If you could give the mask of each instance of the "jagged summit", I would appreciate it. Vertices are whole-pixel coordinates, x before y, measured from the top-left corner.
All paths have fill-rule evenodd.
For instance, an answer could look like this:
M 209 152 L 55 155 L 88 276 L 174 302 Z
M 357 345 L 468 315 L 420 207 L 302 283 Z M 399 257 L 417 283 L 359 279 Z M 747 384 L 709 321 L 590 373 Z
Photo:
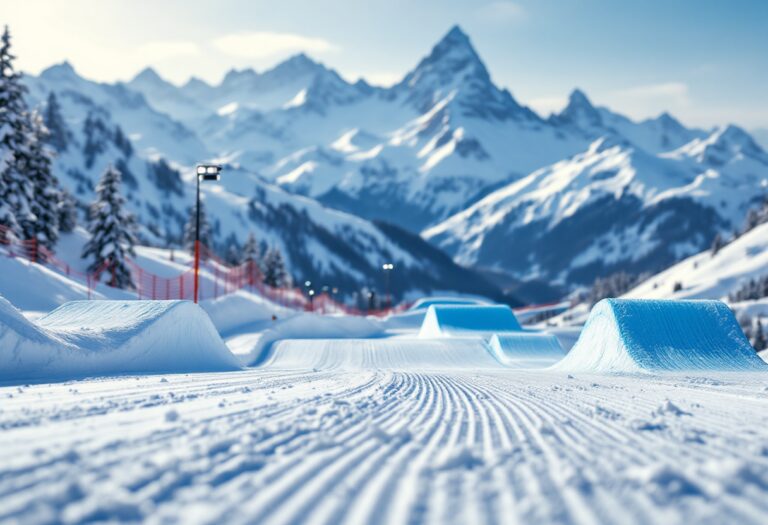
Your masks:
M 583 91 L 577 88 L 571 92 L 567 106 L 558 114 L 554 116 L 553 121 L 557 123 L 571 125 L 587 130 L 602 127 L 603 123 L 601 115 Z
M 530 110 L 518 104 L 507 90 L 498 88 L 492 81 L 488 70 L 473 46 L 468 36 L 456 24 L 447 33 L 403 80 L 392 88 L 393 93 L 421 112 L 427 112 L 436 104 L 448 97 L 452 98 L 452 104 L 459 106 L 463 115 L 478 118 L 500 120 L 538 120 L 537 116 Z
M 79 76 L 72 64 L 66 60 L 60 63 L 55 64 L 43 70 L 40 74 L 41 77 L 51 78 L 58 77 L 67 77 L 74 78 Z
M 138 81 L 145 82 L 153 82 L 158 83 L 165 82 L 155 69 L 149 66 L 143 69 L 137 74 L 133 77 L 132 81 L 134 82 Z

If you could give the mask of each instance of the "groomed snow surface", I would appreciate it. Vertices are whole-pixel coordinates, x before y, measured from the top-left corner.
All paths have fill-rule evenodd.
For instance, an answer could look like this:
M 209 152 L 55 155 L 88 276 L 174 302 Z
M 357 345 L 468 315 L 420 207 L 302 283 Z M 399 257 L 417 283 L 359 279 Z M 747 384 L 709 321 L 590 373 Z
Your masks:
M 0 381 L 45 380 L 111 374 L 137 373 L 221 371 L 239 369 L 239 363 L 223 342 L 211 321 L 202 309 L 196 305 L 185 301 L 75 301 L 66 303 L 36 322 L 30 322 L 4 298 L 0 297 Z
M 510 310 L 489 305 L 439 304 L 389 320 L 313 316 L 274 309 L 245 293 L 205 304 L 207 311 L 186 302 L 80 301 L 67 303 L 32 323 L 6 301 L 0 301 L 0 375 L 0 457 L 0 523 L 148 522 L 153 523 L 430 523 L 764 523 L 768 509 L 768 367 L 744 346 L 730 311 L 718 302 L 606 301 L 597 305 L 578 342 L 567 356 L 554 335 L 521 329 Z M 43 383 L 43 379 L 87 376 L 95 378 Z

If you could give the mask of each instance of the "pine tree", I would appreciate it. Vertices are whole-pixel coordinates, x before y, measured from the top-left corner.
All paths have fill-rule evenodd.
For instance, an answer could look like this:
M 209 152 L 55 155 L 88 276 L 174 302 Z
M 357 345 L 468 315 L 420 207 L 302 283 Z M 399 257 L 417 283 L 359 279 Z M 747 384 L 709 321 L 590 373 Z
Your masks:
M 260 252 L 259 245 L 253 233 L 250 233 L 242 250 L 242 256 L 244 262 L 254 262 L 258 264 L 260 260 Z
M 718 232 L 714 238 L 711 247 L 711 255 L 714 257 L 726 243 L 723 240 L 721 235 Z
M 56 152 L 61 153 L 67 151 L 70 142 L 73 138 L 72 134 L 65 122 L 61 112 L 61 108 L 55 94 L 52 90 L 49 95 L 43 116 L 45 125 L 49 132 L 46 141 Z
M 762 324 L 760 319 L 758 318 L 755 325 L 753 336 L 752 344 L 755 350 L 759 352 L 765 350 L 768 346 L 768 342 L 765 335 Z
M 278 248 L 274 247 L 268 250 L 265 255 L 262 263 L 263 273 L 263 283 L 271 287 L 276 288 L 284 287 L 289 284 L 288 274 L 285 265 L 282 254 Z
M 229 244 L 227 250 L 225 257 L 226 262 L 231 266 L 239 266 L 241 262 L 240 259 L 240 254 L 238 246 L 234 244 Z
M 189 218 L 184 228 L 183 237 L 183 242 L 185 247 L 190 253 L 194 254 L 194 249 L 196 226 L 196 211 L 194 206 L 189 209 Z M 205 207 L 203 201 L 200 201 L 200 241 L 202 245 L 210 249 L 213 249 L 213 235 L 211 226 L 208 221 Z M 203 254 L 206 252 L 203 250 Z
M 91 207 L 88 227 L 91 237 L 84 247 L 82 257 L 92 259 L 88 270 L 92 272 L 99 271 L 106 264 L 105 270 L 110 277 L 110 285 L 122 288 L 133 288 L 132 278 L 126 260 L 127 256 L 134 254 L 133 248 L 136 242 L 134 231 L 135 223 L 132 216 L 124 210 L 124 198 L 120 195 L 121 173 L 110 165 L 105 171 L 96 188 L 96 200 Z
M 108 142 L 112 139 L 112 134 L 102 119 L 94 112 L 90 112 L 87 116 L 83 124 L 83 133 L 85 137 L 85 142 L 83 146 L 83 152 L 86 168 L 91 169 L 95 163 L 97 157 L 106 151 Z
M 33 198 L 31 204 L 31 211 L 36 216 L 33 224 L 34 238 L 41 244 L 52 251 L 59 237 L 59 219 L 58 206 L 60 198 L 59 184 L 52 171 L 52 164 L 51 153 L 45 144 L 48 133 L 42 118 L 37 112 L 33 112 L 30 118 L 33 132 L 29 146 L 30 156 L 26 175 L 31 180 L 33 188 Z
M 29 117 L 24 97 L 26 90 L 21 81 L 21 74 L 15 71 L 13 65 L 14 57 L 11 52 L 10 34 L 7 25 L 0 40 L 0 180 L 0 224 L 9 229 L 12 236 L 19 238 L 31 238 L 33 234 L 33 223 L 35 219 L 30 206 L 32 198 L 32 186 L 25 173 L 28 168 L 30 155 L 28 149 L 30 142 Z
M 67 233 L 72 232 L 77 225 L 77 208 L 75 199 L 67 190 L 63 189 L 60 192 L 60 197 L 58 205 L 58 212 L 59 228 L 60 232 Z

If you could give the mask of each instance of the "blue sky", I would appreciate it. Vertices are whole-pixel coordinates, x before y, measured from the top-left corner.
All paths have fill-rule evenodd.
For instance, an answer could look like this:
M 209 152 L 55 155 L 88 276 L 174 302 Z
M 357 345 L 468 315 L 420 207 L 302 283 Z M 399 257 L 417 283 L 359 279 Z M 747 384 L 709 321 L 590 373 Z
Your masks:
M 263 69 L 298 51 L 304 51 L 353 80 L 362 76 L 375 83 L 390 83 L 402 77 L 452 25 L 457 23 L 468 33 L 497 83 L 509 88 L 518 99 L 545 114 L 560 107 L 573 87 L 583 88 L 594 101 L 641 119 L 668 110 L 687 123 L 704 127 L 732 121 L 749 128 L 768 127 L 768 1 L 760 0 L 645 0 L 641 1 L 607 0 L 393 0 L 370 2 L 347 0 L 224 0 L 212 1 L 200 0 L 0 0 L 0 22 L 11 24 L 20 66 L 31 74 L 66 58 L 86 77 L 108 81 L 128 79 L 146 65 L 152 65 L 165 77 L 180 83 L 193 74 L 215 82 L 231 67 Z

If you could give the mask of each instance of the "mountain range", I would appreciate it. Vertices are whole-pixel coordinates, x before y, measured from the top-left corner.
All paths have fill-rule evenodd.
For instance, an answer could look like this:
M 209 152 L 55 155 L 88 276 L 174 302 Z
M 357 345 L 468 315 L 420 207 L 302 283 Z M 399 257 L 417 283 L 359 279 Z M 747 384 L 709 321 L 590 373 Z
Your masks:
M 715 235 L 738 228 L 748 208 L 763 198 L 768 156 L 746 131 L 732 125 L 712 130 L 689 128 L 667 113 L 639 123 L 606 108 L 595 106 L 581 90 L 574 90 L 564 110 L 544 118 L 516 100 L 508 90 L 498 87 L 465 33 L 455 26 L 394 86 L 382 89 L 362 81 L 348 82 L 335 71 L 301 53 L 266 71 L 232 70 L 215 86 L 194 77 L 181 87 L 170 83 L 148 68 L 127 83 L 101 84 L 83 79 L 66 62 L 27 79 L 33 104 L 42 104 L 51 91 L 57 93 L 73 137 L 81 144 L 85 120 L 100 120 L 106 145 L 90 164 L 81 147 L 60 154 L 56 164 L 84 203 L 89 197 L 96 176 L 106 163 L 122 160 L 136 185 L 130 199 L 149 237 L 158 241 L 177 236 L 190 202 L 191 166 L 199 160 L 214 160 L 226 166 L 221 186 L 205 188 L 206 202 L 213 210 L 219 239 L 244 239 L 250 229 L 284 249 L 295 273 L 323 275 L 330 280 L 380 280 L 379 262 L 392 259 L 418 271 L 403 275 L 401 292 L 422 282 L 441 252 L 425 262 L 419 235 L 463 265 L 504 277 L 505 282 L 538 281 L 556 284 L 563 289 L 590 282 L 595 276 L 620 270 L 635 272 L 656 271 L 708 246 Z M 129 156 L 109 139 L 118 127 L 132 146 Z M 437 277 L 423 288 L 448 290 L 458 284 Z M 455 265 L 445 272 L 462 271 Z

